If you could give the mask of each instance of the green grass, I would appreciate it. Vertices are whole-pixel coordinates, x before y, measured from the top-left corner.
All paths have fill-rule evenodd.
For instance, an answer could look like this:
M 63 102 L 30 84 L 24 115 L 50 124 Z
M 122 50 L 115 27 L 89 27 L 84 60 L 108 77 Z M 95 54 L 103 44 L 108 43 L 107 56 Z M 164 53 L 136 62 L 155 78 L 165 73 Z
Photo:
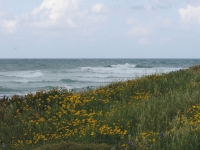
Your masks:
M 37 150 L 42 149 L 50 150 L 79 149 L 85 150 L 100 149 L 110 149 L 115 150 L 120 149 L 167 149 L 185 150 L 192 149 L 200 149 L 200 66 L 194 66 L 188 69 L 158 75 L 158 74 L 145 76 L 137 79 L 112 83 L 106 86 L 95 89 L 88 89 L 84 91 L 75 92 L 62 88 L 56 88 L 49 91 L 40 90 L 35 94 L 29 94 L 23 97 L 15 96 L 10 100 L 4 100 L 0 101 L 0 141 L 1 145 L 5 144 L 7 149 L 33 149 Z

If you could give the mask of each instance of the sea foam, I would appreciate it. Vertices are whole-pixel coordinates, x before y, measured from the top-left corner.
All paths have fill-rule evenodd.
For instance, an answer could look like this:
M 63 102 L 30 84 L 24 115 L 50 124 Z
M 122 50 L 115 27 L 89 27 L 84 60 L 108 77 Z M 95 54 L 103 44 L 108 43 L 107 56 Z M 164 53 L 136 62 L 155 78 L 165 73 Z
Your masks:
M 0 75 L 10 77 L 25 78 L 33 78 L 40 77 L 44 75 L 41 71 L 13 71 L 15 72 L 9 71 L 11 72 L 0 72 Z
M 65 87 L 69 89 L 80 89 L 90 87 L 98 87 L 112 82 L 131 79 L 145 75 L 157 73 L 162 73 L 179 70 L 180 69 L 187 68 L 195 64 L 200 63 L 200 60 L 184 60 L 176 59 L 172 60 L 154 59 L 93 59 L 84 59 L 80 60 L 72 59 L 66 59 L 58 60 L 60 59 L 22 60 L 17 60 L 13 61 L 8 59 L 3 61 L 4 65 L 0 65 L 0 91 L 0 96 L 5 95 L 9 95 L 16 94 L 23 95 L 29 92 L 34 92 L 41 89 L 49 90 L 57 86 L 60 87 Z M 0 64 L 3 62 L 0 59 Z

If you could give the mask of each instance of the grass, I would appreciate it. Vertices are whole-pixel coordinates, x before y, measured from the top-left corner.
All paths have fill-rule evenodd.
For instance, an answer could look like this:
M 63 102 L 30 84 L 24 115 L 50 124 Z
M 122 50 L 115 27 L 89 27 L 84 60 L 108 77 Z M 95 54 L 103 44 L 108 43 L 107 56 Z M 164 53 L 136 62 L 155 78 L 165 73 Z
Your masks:
M 197 65 L 184 70 L 177 71 L 164 74 L 154 74 L 131 80 L 115 82 L 103 87 L 76 92 L 61 88 L 56 88 L 49 91 L 41 90 L 34 94 L 30 93 L 24 97 L 14 96 L 9 100 L 0 100 L 0 145 L 6 145 L 5 149 L 12 149 L 57 150 L 74 149 L 91 150 L 95 149 L 104 150 L 109 149 L 116 150 L 135 149 L 139 150 L 150 149 L 175 149 L 177 150 L 200 149 L 200 66 Z

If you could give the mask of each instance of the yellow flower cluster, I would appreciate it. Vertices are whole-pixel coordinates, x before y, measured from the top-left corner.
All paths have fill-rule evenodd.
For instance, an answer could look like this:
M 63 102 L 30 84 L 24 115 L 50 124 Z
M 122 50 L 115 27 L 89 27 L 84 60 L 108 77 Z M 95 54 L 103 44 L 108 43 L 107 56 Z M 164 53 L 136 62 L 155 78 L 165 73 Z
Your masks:
M 32 144 L 36 144 L 39 142 L 56 139 L 67 139 L 76 137 L 76 139 L 90 136 L 93 137 L 97 135 L 100 136 L 108 135 L 113 136 L 120 138 L 124 138 L 128 130 L 116 123 L 113 123 L 116 125 L 107 125 L 106 123 L 108 120 L 104 118 L 110 116 L 106 108 L 111 108 L 109 99 L 114 91 L 108 91 L 104 88 L 100 88 L 95 91 L 90 91 L 86 94 L 81 92 L 60 94 L 59 95 L 58 90 L 52 91 L 48 93 L 44 93 L 44 91 L 38 92 L 34 95 L 35 94 L 30 94 L 26 96 L 23 100 L 17 100 L 13 99 L 16 103 L 15 119 L 20 121 L 23 126 L 24 130 L 24 140 L 17 140 L 15 136 L 12 146 L 16 148 L 20 146 L 27 146 Z M 121 87 L 117 90 L 123 90 Z M 24 114 L 27 116 L 24 119 Z M 101 97 L 105 94 L 104 98 Z M 43 96 L 46 95 L 46 98 Z M 109 110 L 112 112 L 112 109 Z

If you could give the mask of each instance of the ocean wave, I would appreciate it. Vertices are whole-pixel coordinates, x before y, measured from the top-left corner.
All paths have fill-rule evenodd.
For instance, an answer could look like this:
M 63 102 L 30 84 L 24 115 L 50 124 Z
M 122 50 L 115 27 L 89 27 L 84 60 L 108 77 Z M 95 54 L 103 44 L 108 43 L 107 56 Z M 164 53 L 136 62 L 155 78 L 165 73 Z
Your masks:
M 40 71 L 19 71 L 15 72 L 0 72 L 0 75 L 3 76 L 10 77 L 25 78 L 34 78 L 44 76 L 44 74 Z
M 57 81 L 53 81 L 55 80 L 50 81 L 46 80 L 31 80 L 23 79 L 21 80 L 15 80 L 5 81 L 8 83 L 20 83 L 18 84 L 22 83 L 20 84 L 27 83 L 46 83 L 59 82 Z
M 80 81 L 69 79 L 62 79 L 59 81 L 69 83 L 79 82 Z
M 53 81 L 45 80 L 40 80 L 36 81 L 28 81 L 28 83 L 50 83 L 59 82 L 57 81 L 51 80 Z
M 0 86 L 0 92 L 1 94 L 9 92 L 12 92 L 14 89 Z M 15 91 L 21 91 L 16 89 L 15 89 Z
M 125 64 L 111 65 L 113 68 L 124 68 L 122 69 L 127 68 L 134 68 L 138 65 L 134 64 L 125 63 Z
M 107 70 L 116 69 L 114 70 L 121 69 L 125 69 L 134 68 L 138 65 L 134 64 L 125 63 L 125 64 L 110 65 L 103 66 L 93 67 L 79 67 L 79 69 L 87 71 L 92 71 L 103 70 Z
M 119 76 L 117 76 L 106 74 L 91 74 L 93 75 L 81 76 L 77 76 L 75 77 L 84 78 L 82 77 L 93 78 L 102 79 L 111 78 L 115 78 Z
M 69 79 L 61 79 L 60 81 L 64 83 L 69 83 L 67 84 L 72 83 L 70 84 L 77 83 L 84 83 L 82 84 L 87 83 L 108 83 L 111 81 L 109 80 L 110 81 L 98 79 L 92 78 L 87 77 L 89 78 L 83 78 L 75 80 Z
M 152 68 L 154 67 L 143 65 L 136 65 L 135 68 Z
M 25 79 L 24 80 L 20 80 L 10 81 L 8 82 L 15 83 L 28 83 L 30 81 Z
M 162 64 L 159 60 L 120 60 L 108 60 L 110 61 L 102 60 L 84 60 L 80 61 L 62 60 L 56 60 L 42 61 L 44 60 L 31 61 L 27 67 L 25 63 L 21 63 L 21 59 L 19 64 L 15 66 L 15 62 L 7 67 L 6 66 L 0 70 L 0 85 L 6 87 L 2 90 L 0 86 L 0 94 L 6 94 L 6 95 L 15 93 L 20 94 L 37 91 L 39 89 L 43 89 L 48 90 L 56 86 L 61 87 L 66 87 L 69 89 L 77 89 L 90 86 L 95 86 L 106 85 L 107 83 L 114 82 L 120 80 L 133 79 L 140 76 L 144 75 L 174 71 L 179 69 L 186 64 L 188 64 L 178 60 L 178 63 L 171 65 L 173 61 L 169 60 L 166 64 Z M 45 63 L 46 63 L 43 67 L 39 67 Z M 37 63 L 31 63 L 35 61 Z M 7 68 L 12 67 L 9 69 Z
M 108 68 L 112 68 L 112 66 L 111 65 L 107 65 L 104 67 Z

